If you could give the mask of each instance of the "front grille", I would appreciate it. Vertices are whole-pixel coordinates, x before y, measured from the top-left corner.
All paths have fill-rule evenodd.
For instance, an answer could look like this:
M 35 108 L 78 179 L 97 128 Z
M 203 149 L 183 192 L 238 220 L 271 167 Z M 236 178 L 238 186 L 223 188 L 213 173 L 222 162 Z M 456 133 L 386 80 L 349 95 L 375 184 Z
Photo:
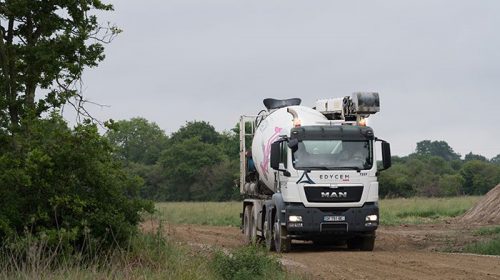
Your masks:
M 321 232 L 346 232 L 348 231 L 348 227 L 347 223 L 322 223 L 321 226 Z
M 336 188 L 320 187 L 316 187 L 313 186 L 309 187 L 304 187 L 306 197 L 309 202 L 359 202 L 361 198 L 363 191 L 363 186 L 341 187 Z

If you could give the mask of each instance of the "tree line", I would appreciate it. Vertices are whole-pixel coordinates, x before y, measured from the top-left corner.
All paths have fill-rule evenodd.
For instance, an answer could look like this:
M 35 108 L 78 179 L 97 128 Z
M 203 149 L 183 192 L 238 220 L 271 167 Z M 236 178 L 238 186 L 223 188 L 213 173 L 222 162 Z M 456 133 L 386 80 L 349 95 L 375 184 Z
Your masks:
M 143 118 L 135 118 L 119 121 L 113 124 L 113 129 L 104 134 L 115 147 L 115 154 L 122 162 L 127 171 L 142 178 L 144 186 L 141 191 L 141 195 L 146 198 L 158 201 L 219 201 L 239 199 L 239 191 L 235 187 L 235 182 L 239 175 L 239 139 L 235 131 L 219 133 L 208 122 L 200 121 L 188 122 L 177 131 L 168 136 L 158 125 Z
M 239 144 L 238 127 L 226 132 L 217 132 L 213 126 L 204 121 L 196 121 L 188 122 L 177 131 L 168 136 L 158 125 L 143 118 L 135 118 L 116 122 L 111 130 L 105 135 L 115 147 L 115 154 L 122 162 L 125 169 L 141 178 L 144 184 L 140 194 L 145 198 L 160 201 L 220 201 L 241 199 L 236 183 L 239 177 Z M 381 172 L 379 178 L 381 197 L 444 196 L 467 195 L 478 195 L 486 193 L 500 181 L 500 154 L 490 160 L 479 154 L 468 153 L 463 159 L 444 141 L 435 141 L 425 140 L 417 143 L 415 152 L 405 157 L 393 156 L 393 166 L 388 170 Z
M 400 157 L 397 156 L 393 157 L 393 165 L 390 169 L 380 173 L 380 195 L 391 197 L 434 196 L 481 195 L 486 193 L 500 182 L 500 154 L 490 159 L 478 154 L 470 153 L 466 154 L 463 159 L 444 141 L 433 141 L 425 140 L 417 143 L 416 151 L 408 156 Z

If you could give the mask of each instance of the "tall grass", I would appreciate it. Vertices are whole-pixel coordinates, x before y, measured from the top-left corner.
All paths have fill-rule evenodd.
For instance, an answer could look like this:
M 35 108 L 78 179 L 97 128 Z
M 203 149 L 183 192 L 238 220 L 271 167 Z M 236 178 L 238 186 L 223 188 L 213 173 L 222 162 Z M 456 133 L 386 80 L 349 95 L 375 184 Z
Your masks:
M 117 247 L 108 251 L 93 250 L 91 254 L 87 252 L 81 253 L 69 253 L 58 250 L 51 250 L 47 244 L 36 239 L 32 239 L 20 246 L 13 244 L 3 246 L 0 250 L 0 279 L 162 279 L 183 280 L 200 279 L 207 280 L 224 279 L 228 280 L 239 279 L 300 279 L 300 277 L 292 275 L 285 271 L 278 261 L 277 256 L 268 254 L 262 247 L 249 246 L 227 251 L 207 248 L 200 250 L 176 243 L 172 240 L 165 239 L 160 225 L 156 233 L 144 233 L 134 237 L 127 248 Z
M 14 249 L 10 246 L 4 246 L 0 252 L 0 279 L 187 279 L 219 279 L 206 257 L 200 254 L 192 254 L 190 250 L 166 240 L 161 235 L 147 234 L 141 234 L 132 239 L 128 248 L 118 248 L 108 251 L 97 252 L 91 255 L 79 253 L 69 253 L 47 250 L 44 243 L 34 240 L 22 251 Z
M 415 224 L 439 222 L 447 218 L 459 216 L 464 213 L 474 205 L 481 197 L 477 196 L 465 196 L 461 197 L 439 198 L 420 198 L 420 197 L 404 199 L 405 198 L 391 199 L 382 199 L 379 204 L 380 210 L 380 218 L 381 224 L 386 225 Z
M 478 196 L 434 198 L 421 198 L 423 197 L 410 198 L 384 199 L 380 201 L 380 220 L 382 225 L 418 224 L 440 222 L 444 219 L 461 215 L 475 204 L 481 198 Z M 242 202 L 167 202 L 155 204 L 161 219 L 169 223 L 178 224 L 191 224 L 221 226 L 240 226 L 241 220 L 239 215 L 242 211 Z
M 242 202 L 169 202 L 167 203 L 157 203 L 156 205 L 160 218 L 168 223 L 179 224 L 194 224 L 220 226 L 238 226 L 242 223 L 239 215 L 242 211 Z
M 471 253 L 493 255 L 500 255 L 500 226 L 486 226 L 488 227 L 483 227 L 476 230 L 474 234 L 481 237 L 485 240 L 483 240 L 472 243 L 464 247 L 464 251 Z
M 500 256 L 500 235 L 498 235 L 492 239 L 485 241 L 481 241 L 477 242 L 467 245 L 464 249 L 465 252 L 473 253 L 477 254 L 494 255 Z

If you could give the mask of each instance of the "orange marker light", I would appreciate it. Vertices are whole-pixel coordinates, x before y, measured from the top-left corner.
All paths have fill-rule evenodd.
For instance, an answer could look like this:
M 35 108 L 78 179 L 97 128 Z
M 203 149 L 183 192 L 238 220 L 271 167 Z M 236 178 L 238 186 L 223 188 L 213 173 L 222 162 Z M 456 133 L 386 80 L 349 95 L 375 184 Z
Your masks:
M 365 118 L 361 118 L 358 123 L 359 126 L 366 126 L 366 119 Z
M 301 120 L 297 118 L 295 118 L 294 120 L 293 118 L 293 123 L 294 127 L 300 127 L 301 125 Z

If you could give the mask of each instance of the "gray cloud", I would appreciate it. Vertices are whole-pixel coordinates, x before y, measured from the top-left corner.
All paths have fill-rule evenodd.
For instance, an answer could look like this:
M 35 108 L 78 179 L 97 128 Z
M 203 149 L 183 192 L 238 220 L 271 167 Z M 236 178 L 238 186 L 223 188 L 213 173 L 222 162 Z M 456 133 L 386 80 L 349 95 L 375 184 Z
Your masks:
M 499 111 L 500 97 L 500 35 L 498 31 L 500 6 L 499 1 L 224 1 L 113 1 L 116 11 L 101 17 L 117 24 L 125 30 L 106 50 L 107 58 L 98 68 L 89 70 L 85 77 L 85 95 L 94 101 L 111 105 L 109 109 L 91 108 L 99 119 L 124 119 L 142 116 L 157 123 L 170 133 L 189 120 L 208 120 L 219 130 L 232 129 L 240 114 L 253 114 L 262 108 L 261 101 L 267 97 L 301 97 L 305 104 L 313 105 L 316 99 L 349 95 L 355 91 L 378 91 L 381 95 L 382 111 L 370 122 L 379 136 L 391 141 L 395 153 L 402 155 L 413 152 L 416 142 L 424 139 L 445 140 L 462 155 L 471 151 L 490 157 L 500 153 Z

